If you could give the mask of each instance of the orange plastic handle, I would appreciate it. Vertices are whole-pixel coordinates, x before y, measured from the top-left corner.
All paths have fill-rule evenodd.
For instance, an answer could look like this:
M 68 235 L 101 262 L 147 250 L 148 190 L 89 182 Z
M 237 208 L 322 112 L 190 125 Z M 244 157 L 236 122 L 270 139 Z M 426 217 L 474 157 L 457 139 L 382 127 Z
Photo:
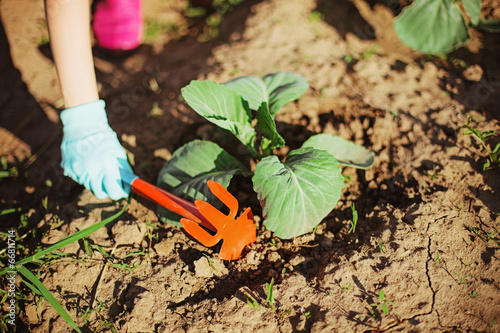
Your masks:
M 131 187 L 134 192 L 156 203 L 177 214 L 194 221 L 203 226 L 211 230 L 216 231 L 216 228 L 202 215 L 194 204 L 172 194 L 139 178 L 135 178 L 131 183 Z

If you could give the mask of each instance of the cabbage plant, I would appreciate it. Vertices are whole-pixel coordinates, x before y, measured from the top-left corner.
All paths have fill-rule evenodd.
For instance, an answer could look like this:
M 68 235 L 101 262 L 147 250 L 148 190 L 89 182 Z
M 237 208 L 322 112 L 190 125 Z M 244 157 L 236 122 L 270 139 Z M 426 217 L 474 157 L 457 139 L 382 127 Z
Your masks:
M 212 123 L 232 133 L 245 146 L 250 158 L 244 161 L 239 161 L 214 142 L 203 140 L 196 140 L 188 143 L 176 150 L 160 172 L 157 185 L 190 201 L 197 199 L 214 203 L 206 184 L 209 179 L 217 181 L 227 188 L 235 174 L 252 176 L 253 187 L 262 206 L 265 226 L 281 238 L 287 239 L 307 233 L 322 221 L 334 208 L 340 197 L 345 182 L 338 163 L 363 169 L 369 168 L 374 162 L 374 155 L 371 151 L 344 139 L 326 134 L 313 135 L 298 149 L 290 151 L 284 160 L 273 154 L 275 149 L 285 146 L 285 141 L 277 130 L 275 118 L 285 104 L 299 98 L 307 91 L 309 84 L 301 75 L 280 72 L 267 75 L 261 78 L 252 76 L 240 77 L 223 84 L 207 81 L 193 81 L 181 90 L 183 98 L 192 109 Z M 159 215 L 164 220 L 178 225 L 179 218 L 160 207 Z M 249 160 L 255 161 L 255 170 L 250 173 Z

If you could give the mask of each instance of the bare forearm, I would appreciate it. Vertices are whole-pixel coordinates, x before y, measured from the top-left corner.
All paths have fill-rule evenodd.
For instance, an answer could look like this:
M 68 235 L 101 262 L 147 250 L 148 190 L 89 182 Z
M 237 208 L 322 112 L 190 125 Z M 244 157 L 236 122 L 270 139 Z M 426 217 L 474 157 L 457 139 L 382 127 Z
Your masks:
M 45 0 L 46 13 L 52 51 L 60 82 L 66 108 L 98 100 L 98 94 L 92 56 L 90 37 L 90 13 L 88 0 Z

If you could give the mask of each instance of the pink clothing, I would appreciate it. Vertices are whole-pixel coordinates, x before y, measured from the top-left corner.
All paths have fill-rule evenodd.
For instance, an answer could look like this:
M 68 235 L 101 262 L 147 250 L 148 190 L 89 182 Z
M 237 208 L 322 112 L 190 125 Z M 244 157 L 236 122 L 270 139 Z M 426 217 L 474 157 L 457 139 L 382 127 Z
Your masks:
M 95 13 L 94 11 L 92 26 L 98 47 L 112 51 L 128 51 L 137 48 L 142 42 L 144 25 L 143 22 L 143 15 L 142 0 L 99 0 L 95 6 Z

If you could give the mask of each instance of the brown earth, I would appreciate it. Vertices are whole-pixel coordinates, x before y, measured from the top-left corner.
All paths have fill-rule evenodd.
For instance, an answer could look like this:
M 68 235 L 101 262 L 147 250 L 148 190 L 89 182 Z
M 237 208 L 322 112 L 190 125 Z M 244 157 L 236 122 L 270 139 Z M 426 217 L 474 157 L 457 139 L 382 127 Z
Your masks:
M 236 262 L 217 260 L 217 247 L 206 249 L 177 228 L 157 222 L 154 205 L 140 198 L 133 198 L 124 215 L 89 236 L 90 242 L 107 250 L 116 259 L 112 262 L 95 252 L 93 258 L 86 256 L 82 240 L 62 249 L 69 257 L 48 261 L 40 268 L 29 266 L 86 332 L 163 332 L 500 332 L 500 265 L 499 261 L 500 197 L 500 168 L 482 171 L 488 153 L 475 138 L 461 134 L 454 122 L 463 123 L 470 114 L 477 129 L 500 131 L 499 112 L 500 97 L 499 35 L 476 32 L 469 48 L 461 48 L 444 59 L 420 56 L 399 42 L 390 25 L 394 13 L 382 4 L 368 5 L 363 1 L 247 0 L 226 15 L 215 38 L 210 39 L 202 19 L 187 20 L 183 15 L 186 1 L 150 0 L 144 2 L 147 23 L 160 26 L 160 33 L 149 37 L 141 48 L 128 57 L 110 58 L 96 51 L 95 62 L 102 98 L 106 100 L 110 121 L 133 160 L 137 175 L 154 183 L 164 162 L 174 150 L 193 139 L 210 139 L 230 148 L 234 142 L 188 108 L 180 98 L 180 89 L 195 78 L 224 82 L 237 76 L 289 71 L 304 75 L 312 85 L 303 98 L 286 106 L 278 118 L 278 129 L 288 144 L 285 150 L 297 148 L 313 133 L 331 133 L 368 147 L 376 153 L 376 164 L 366 172 L 344 167 L 343 174 L 350 176 L 338 205 L 313 233 L 283 242 L 262 226 L 261 211 L 248 179 L 236 179 L 231 189 L 244 208 L 250 206 L 258 218 L 258 238 Z M 106 218 L 118 209 L 116 203 L 98 199 L 61 174 L 60 157 L 61 126 L 57 115 L 63 104 L 48 46 L 42 1 L 0 1 L 2 24 L 0 34 L 0 155 L 19 172 L 13 177 L 1 179 L 0 209 L 21 207 L 23 211 L 2 216 L 1 231 L 13 228 L 24 236 L 25 255 Z M 19 300 L 18 332 L 65 332 L 71 329 L 46 301 L 40 301 L 26 287 L 19 287 L 27 300 Z M 274 279 L 275 312 L 266 303 L 265 284 Z M 348 234 L 352 202 L 357 206 L 359 221 L 355 233 Z M 384 315 L 378 294 L 384 290 L 389 312 Z M 19 227 L 21 213 L 29 215 L 28 227 Z M 491 149 L 500 141 L 495 135 L 486 141 Z M 258 309 L 248 305 L 248 298 L 258 303 Z

